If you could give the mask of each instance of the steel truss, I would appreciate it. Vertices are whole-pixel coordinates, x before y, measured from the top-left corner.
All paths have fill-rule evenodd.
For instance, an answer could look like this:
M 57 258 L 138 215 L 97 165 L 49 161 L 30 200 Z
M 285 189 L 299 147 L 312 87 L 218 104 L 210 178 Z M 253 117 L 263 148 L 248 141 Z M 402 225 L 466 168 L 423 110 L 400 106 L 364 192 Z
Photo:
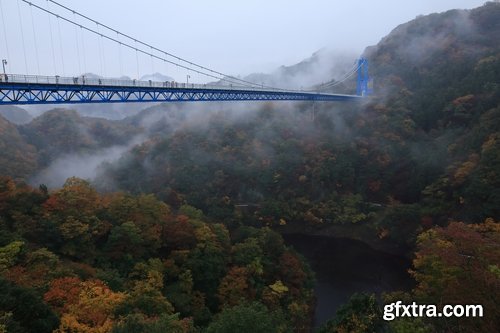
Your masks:
M 153 102 L 185 102 L 208 101 L 329 101 L 347 101 L 360 100 L 362 96 L 292 91 L 284 91 L 278 90 L 274 91 L 233 89 L 217 88 L 169 88 L 147 87 L 88 85 L 53 84 L 13 83 L 4 82 L 0 84 L 0 105 L 60 104 L 93 103 Z

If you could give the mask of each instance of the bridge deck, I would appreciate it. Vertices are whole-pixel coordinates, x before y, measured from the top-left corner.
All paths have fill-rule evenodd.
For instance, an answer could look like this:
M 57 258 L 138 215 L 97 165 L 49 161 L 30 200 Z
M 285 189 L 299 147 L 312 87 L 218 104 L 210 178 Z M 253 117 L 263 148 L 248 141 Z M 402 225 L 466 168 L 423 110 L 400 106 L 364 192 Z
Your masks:
M 126 80 L 119 80 L 79 77 L 63 77 L 14 75 L 0 75 L 0 105 L 53 104 L 98 103 L 141 102 L 177 102 L 200 101 L 270 101 L 274 100 L 289 101 L 345 101 L 360 100 L 362 96 L 355 95 L 335 94 L 307 91 L 299 91 L 275 89 L 266 87 L 253 87 L 212 84 L 191 84 L 165 81 L 164 82 Z

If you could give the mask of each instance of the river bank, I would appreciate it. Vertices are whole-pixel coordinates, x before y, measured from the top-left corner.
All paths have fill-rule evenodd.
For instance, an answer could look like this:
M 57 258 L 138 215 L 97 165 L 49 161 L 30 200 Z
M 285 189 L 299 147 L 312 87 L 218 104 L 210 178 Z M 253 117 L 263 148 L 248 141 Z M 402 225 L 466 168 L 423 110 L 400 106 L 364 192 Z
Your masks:
M 333 317 L 340 306 L 348 301 L 353 294 L 358 292 L 375 293 L 378 297 L 381 293 L 398 290 L 408 290 L 412 288 L 413 281 L 407 270 L 411 267 L 411 261 L 406 257 L 385 252 L 375 249 L 363 242 L 356 240 L 344 238 L 335 238 L 324 236 L 285 233 L 283 236 L 287 245 L 291 246 L 306 258 L 316 275 L 316 283 L 315 287 L 316 305 L 313 325 L 317 328 Z
M 339 238 L 348 239 L 361 242 L 367 245 L 375 250 L 399 256 L 403 256 L 410 260 L 413 255 L 413 249 L 407 246 L 403 246 L 388 237 L 380 238 L 373 225 L 368 223 L 352 224 L 335 224 L 319 226 L 306 224 L 301 222 L 291 222 L 286 225 L 276 227 L 273 229 L 283 235 L 303 235 L 323 237 L 339 239 Z

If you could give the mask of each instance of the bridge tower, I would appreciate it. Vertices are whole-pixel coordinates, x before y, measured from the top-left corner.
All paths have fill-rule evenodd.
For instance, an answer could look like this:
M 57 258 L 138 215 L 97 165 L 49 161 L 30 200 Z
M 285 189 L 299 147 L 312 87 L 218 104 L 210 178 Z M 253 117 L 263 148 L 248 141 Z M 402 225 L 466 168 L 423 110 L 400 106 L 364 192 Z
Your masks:
M 357 80 L 357 85 L 356 94 L 360 96 L 364 96 L 372 94 L 372 90 L 370 86 L 372 82 L 371 82 L 368 71 L 369 66 L 368 65 L 368 60 L 364 58 L 360 58 L 358 61 Z

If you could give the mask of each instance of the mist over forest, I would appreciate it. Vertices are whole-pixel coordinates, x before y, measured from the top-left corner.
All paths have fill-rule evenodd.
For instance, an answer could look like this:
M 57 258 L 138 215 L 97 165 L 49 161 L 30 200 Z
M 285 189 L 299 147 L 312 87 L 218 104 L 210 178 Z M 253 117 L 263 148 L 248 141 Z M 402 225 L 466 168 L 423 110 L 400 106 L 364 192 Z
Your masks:
M 500 327 L 500 126 L 500 3 L 488 2 L 481 7 L 420 16 L 399 26 L 362 55 L 369 60 L 374 86 L 374 95 L 352 103 L 318 102 L 167 103 L 148 105 L 78 106 L 41 110 L 0 107 L 0 293 L 0 332 L 233 332 L 236 326 L 242 332 L 497 332 Z M 371 249 L 412 263 L 403 268 L 410 285 L 403 290 L 388 287 L 377 293 L 353 293 L 327 321 L 315 322 L 315 263 L 283 240 L 292 235 L 353 240 Z M 322 49 L 294 66 L 283 66 L 270 73 L 256 73 L 243 78 L 266 85 L 293 88 L 340 80 L 354 64 L 356 56 Z M 399 300 L 424 304 L 481 304 L 485 309 L 483 318 L 398 318 L 389 322 L 382 318 L 384 305 Z M 356 87 L 354 78 L 335 87 L 335 92 L 348 93 Z M 382 272 L 370 272 L 380 280 Z

